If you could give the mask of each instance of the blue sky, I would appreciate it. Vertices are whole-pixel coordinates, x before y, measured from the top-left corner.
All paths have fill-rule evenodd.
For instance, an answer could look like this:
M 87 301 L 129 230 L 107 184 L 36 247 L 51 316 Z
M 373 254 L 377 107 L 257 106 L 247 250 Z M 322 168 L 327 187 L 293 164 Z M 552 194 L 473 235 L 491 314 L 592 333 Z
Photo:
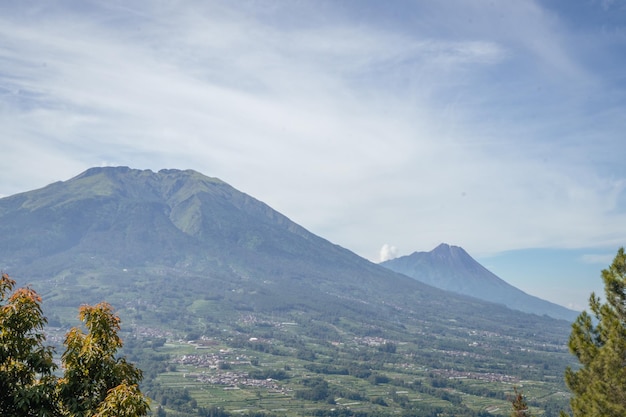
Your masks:
M 444 242 L 462 247 L 505 280 L 530 293 L 575 308 L 584 308 L 590 291 L 602 289 L 599 274 L 626 239 L 626 116 L 626 6 L 625 0 L 535 1 L 522 0 L 394 1 L 118 1 L 25 1 L 0 3 L 0 137 L 3 160 L 0 195 L 9 195 L 71 178 L 91 166 L 124 165 L 142 169 L 191 168 L 223 180 L 266 203 L 308 229 L 371 260 L 429 250 Z

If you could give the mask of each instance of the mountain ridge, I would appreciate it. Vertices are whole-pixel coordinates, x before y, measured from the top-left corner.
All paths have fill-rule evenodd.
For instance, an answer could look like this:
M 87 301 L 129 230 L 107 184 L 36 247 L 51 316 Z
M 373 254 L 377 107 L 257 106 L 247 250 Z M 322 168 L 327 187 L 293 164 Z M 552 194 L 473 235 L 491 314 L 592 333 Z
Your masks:
M 257 311 L 287 311 L 297 306 L 325 315 L 330 310 L 376 311 L 386 317 L 427 314 L 435 321 L 456 320 L 471 315 L 473 320 L 489 322 L 494 326 L 506 326 L 508 311 L 427 285 L 371 262 L 306 230 L 265 204 L 221 181 L 190 170 L 138 170 L 125 167 L 91 168 L 69 180 L 54 183 L 40 189 L 0 199 L 0 267 L 17 278 L 25 277 L 35 286 L 44 285 L 49 306 L 63 308 L 75 307 L 79 302 L 106 299 L 116 304 L 134 306 L 139 298 L 150 298 L 147 302 L 157 306 L 163 301 L 162 289 L 181 312 L 179 325 L 200 312 L 189 304 L 194 296 L 217 300 L 220 312 L 250 309 Z M 493 311 L 488 317 L 479 316 L 483 311 Z M 448 311 L 445 306 L 455 304 L 455 311 Z M 69 284 L 65 291 L 56 290 Z

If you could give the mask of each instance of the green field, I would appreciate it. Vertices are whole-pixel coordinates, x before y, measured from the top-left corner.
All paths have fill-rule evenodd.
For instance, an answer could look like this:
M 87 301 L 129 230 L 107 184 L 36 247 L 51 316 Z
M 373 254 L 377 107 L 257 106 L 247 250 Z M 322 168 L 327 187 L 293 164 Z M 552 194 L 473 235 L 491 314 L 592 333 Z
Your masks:
M 536 416 L 557 416 L 558 411 L 567 407 L 568 397 L 562 378 L 562 372 L 571 359 L 567 351 L 549 346 L 518 346 L 523 341 L 500 338 L 496 335 L 463 337 L 452 333 L 430 342 L 396 334 L 397 339 L 379 336 L 364 337 L 342 331 L 340 340 L 321 340 L 311 337 L 311 333 L 320 331 L 305 326 L 276 322 L 273 326 L 253 320 L 215 333 L 194 341 L 168 339 L 161 347 L 148 348 L 137 340 L 134 347 L 127 350 L 149 369 L 156 366 L 160 371 L 147 378 L 145 390 L 153 399 L 153 410 L 160 406 L 168 415 L 201 416 L 218 409 L 230 415 L 300 416 L 321 415 L 351 415 L 370 416 L 403 415 L 509 416 L 511 409 L 509 400 L 515 387 L 524 393 Z M 161 361 L 144 361 L 151 355 Z M 175 396 L 185 399 L 176 403 Z

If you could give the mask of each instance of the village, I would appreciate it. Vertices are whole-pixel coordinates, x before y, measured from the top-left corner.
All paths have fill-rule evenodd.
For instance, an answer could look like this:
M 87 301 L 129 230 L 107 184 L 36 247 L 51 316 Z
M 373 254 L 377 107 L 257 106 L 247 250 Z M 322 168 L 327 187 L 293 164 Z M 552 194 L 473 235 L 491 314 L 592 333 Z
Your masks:
M 206 368 L 206 371 L 183 372 L 184 378 L 192 378 L 199 382 L 225 386 L 225 390 L 234 389 L 238 389 L 242 387 L 251 387 L 264 388 L 274 392 L 285 393 L 288 391 L 283 388 L 273 378 L 264 378 L 260 379 L 250 377 L 248 372 L 231 370 L 234 367 L 239 366 L 252 365 L 252 361 L 244 355 L 232 357 L 233 353 L 230 349 L 220 349 L 219 352 L 213 353 L 183 355 L 174 361 L 176 364 L 196 368 Z M 206 348 L 206 344 L 198 344 L 196 348 Z

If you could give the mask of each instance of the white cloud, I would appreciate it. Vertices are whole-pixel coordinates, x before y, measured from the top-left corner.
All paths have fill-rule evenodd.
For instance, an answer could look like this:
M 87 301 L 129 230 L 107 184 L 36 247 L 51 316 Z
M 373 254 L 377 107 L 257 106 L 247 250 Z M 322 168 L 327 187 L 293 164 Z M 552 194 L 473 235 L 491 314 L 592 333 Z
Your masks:
M 83 169 L 108 161 L 139 168 L 192 168 L 223 180 L 268 203 L 310 230 L 373 260 L 380 255 L 377 242 L 392 238 L 398 247 L 428 251 L 442 241 L 463 246 L 473 254 L 528 247 L 574 247 L 613 244 L 624 238 L 614 231 L 626 228 L 626 217 L 619 203 L 625 187 L 621 174 L 607 174 L 596 166 L 604 158 L 623 154 L 621 107 L 604 109 L 602 123 L 598 123 L 586 100 L 589 95 L 600 96 L 599 85 L 580 60 L 559 18 L 533 2 L 497 2 L 492 6 L 480 1 L 427 5 L 431 14 L 412 10 L 416 23 L 396 28 L 335 13 L 317 14 L 335 5 L 299 3 L 305 10 L 295 19 L 278 4 L 259 6 L 218 2 L 175 4 L 147 1 L 129 11 L 122 2 L 89 7 L 87 12 L 52 7 L 24 18 L 12 13 L 0 14 L 0 63 L 0 140 L 9 174 L 0 174 L 0 193 L 9 194 L 74 176 Z
M 379 257 L 379 261 L 382 262 L 393 259 L 397 257 L 397 248 L 394 246 L 386 243 L 381 247 Z

